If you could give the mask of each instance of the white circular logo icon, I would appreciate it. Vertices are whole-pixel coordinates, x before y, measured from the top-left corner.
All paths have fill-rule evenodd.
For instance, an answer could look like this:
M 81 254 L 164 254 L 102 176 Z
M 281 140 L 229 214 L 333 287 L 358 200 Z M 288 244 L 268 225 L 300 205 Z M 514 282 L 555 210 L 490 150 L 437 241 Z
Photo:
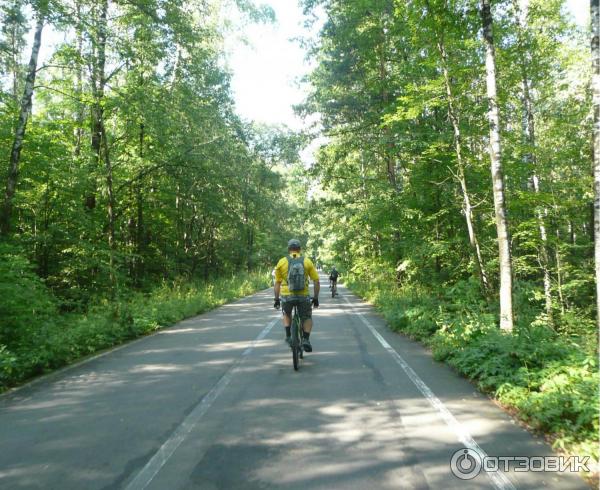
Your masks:
M 474 478 L 481 472 L 482 466 L 482 461 L 480 455 L 475 450 L 464 448 L 455 452 L 452 456 L 450 463 L 452 473 L 457 477 L 463 480 L 469 480 Z

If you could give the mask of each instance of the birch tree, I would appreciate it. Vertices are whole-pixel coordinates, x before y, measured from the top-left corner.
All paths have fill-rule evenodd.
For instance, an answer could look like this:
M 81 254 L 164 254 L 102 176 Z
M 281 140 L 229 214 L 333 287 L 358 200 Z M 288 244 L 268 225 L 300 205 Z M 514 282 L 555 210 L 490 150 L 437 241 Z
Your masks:
M 19 118 L 17 122 L 8 166 L 7 179 L 2 209 L 0 211 L 0 235 L 7 236 L 10 231 L 13 200 L 16 190 L 18 178 L 21 153 L 27 125 L 32 109 L 32 102 L 37 69 L 38 60 L 42 37 L 42 32 L 45 21 L 45 14 L 43 6 L 39 6 L 35 13 L 36 22 L 35 27 L 30 59 L 27 69 L 26 79 L 20 106 Z
M 600 15 L 599 0 L 591 0 L 590 4 L 591 22 L 591 36 L 592 78 L 594 125 L 593 134 L 593 163 L 594 185 L 594 241 L 596 276 L 597 326 L 600 330 Z
M 482 22 L 483 36 L 486 53 L 486 81 L 488 104 L 488 119 L 490 131 L 489 152 L 491 168 L 495 215 L 499 253 L 500 281 L 500 326 L 503 330 L 512 331 L 513 325 L 512 296 L 512 268 L 508 222 L 506 210 L 505 189 L 501 155 L 501 146 L 499 114 L 496 83 L 496 70 L 495 49 L 493 35 L 493 23 L 489 0 L 481 0 L 481 7 L 480 11 Z

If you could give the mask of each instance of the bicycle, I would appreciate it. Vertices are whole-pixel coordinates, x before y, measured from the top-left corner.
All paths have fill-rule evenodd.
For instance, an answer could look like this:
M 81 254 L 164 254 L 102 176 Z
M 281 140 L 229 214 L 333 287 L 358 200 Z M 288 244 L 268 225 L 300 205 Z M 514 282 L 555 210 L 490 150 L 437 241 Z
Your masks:
M 334 297 L 337 296 L 337 282 L 332 282 L 331 290 L 332 298 L 336 298 Z
M 299 369 L 299 363 L 300 359 L 303 359 L 304 349 L 302 341 L 302 334 L 303 330 L 300 316 L 298 312 L 298 305 L 294 304 L 292 312 L 291 337 L 290 345 L 292 352 L 293 366 L 296 371 Z M 305 301 L 310 301 L 313 299 L 309 297 Z

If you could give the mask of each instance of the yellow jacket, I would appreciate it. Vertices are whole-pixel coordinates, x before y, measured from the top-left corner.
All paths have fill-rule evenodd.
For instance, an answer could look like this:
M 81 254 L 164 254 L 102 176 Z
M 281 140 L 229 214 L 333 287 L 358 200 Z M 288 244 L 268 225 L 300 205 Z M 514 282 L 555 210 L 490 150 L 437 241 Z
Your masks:
M 275 282 L 281 282 L 281 296 L 288 296 L 292 294 L 289 290 L 287 282 L 288 270 L 288 264 L 287 256 L 280 259 L 275 269 Z M 313 263 L 309 258 L 305 257 L 304 259 L 305 281 L 305 289 L 301 292 L 294 292 L 294 296 L 309 296 L 309 278 L 316 282 L 319 278 L 318 273 Z M 299 253 L 293 253 L 289 255 L 294 258 L 302 256 Z

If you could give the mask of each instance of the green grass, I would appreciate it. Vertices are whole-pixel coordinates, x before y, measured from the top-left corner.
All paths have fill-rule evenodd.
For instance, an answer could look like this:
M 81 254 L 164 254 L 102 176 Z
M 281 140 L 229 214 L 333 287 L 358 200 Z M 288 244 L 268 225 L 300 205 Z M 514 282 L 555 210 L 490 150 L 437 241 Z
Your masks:
M 594 342 L 574 342 L 573 338 L 558 334 L 538 319 L 526 325 L 518 324 L 512 334 L 503 333 L 498 328 L 496 315 L 492 313 L 487 305 L 477 300 L 478 295 L 462 291 L 473 289 L 467 284 L 460 284 L 454 288 L 446 288 L 435 296 L 424 290 L 390 287 L 389 282 L 375 280 L 367 283 L 353 276 L 347 283 L 355 292 L 375 305 L 393 329 L 422 342 L 431 348 L 435 359 L 446 362 L 466 377 L 474 381 L 483 392 L 491 395 L 534 430 L 544 434 L 552 441 L 554 448 L 573 454 L 591 457 L 595 462 L 599 459 L 598 443 L 599 421 L 598 386 L 600 381 Z
M 16 302 L 6 308 L 9 314 L 5 316 L 0 331 L 13 334 L 4 336 L 12 341 L 7 345 L 0 345 L 0 392 L 33 377 L 60 368 L 97 352 L 150 333 L 184 319 L 210 310 L 232 300 L 242 297 L 269 286 L 270 278 L 268 273 L 253 273 L 218 279 L 209 283 L 176 281 L 166 282 L 148 294 L 131 292 L 122 299 L 94 306 L 85 314 L 60 315 L 47 298 L 35 302 L 45 304 L 47 309 L 41 313 L 31 310 L 30 303 Z

